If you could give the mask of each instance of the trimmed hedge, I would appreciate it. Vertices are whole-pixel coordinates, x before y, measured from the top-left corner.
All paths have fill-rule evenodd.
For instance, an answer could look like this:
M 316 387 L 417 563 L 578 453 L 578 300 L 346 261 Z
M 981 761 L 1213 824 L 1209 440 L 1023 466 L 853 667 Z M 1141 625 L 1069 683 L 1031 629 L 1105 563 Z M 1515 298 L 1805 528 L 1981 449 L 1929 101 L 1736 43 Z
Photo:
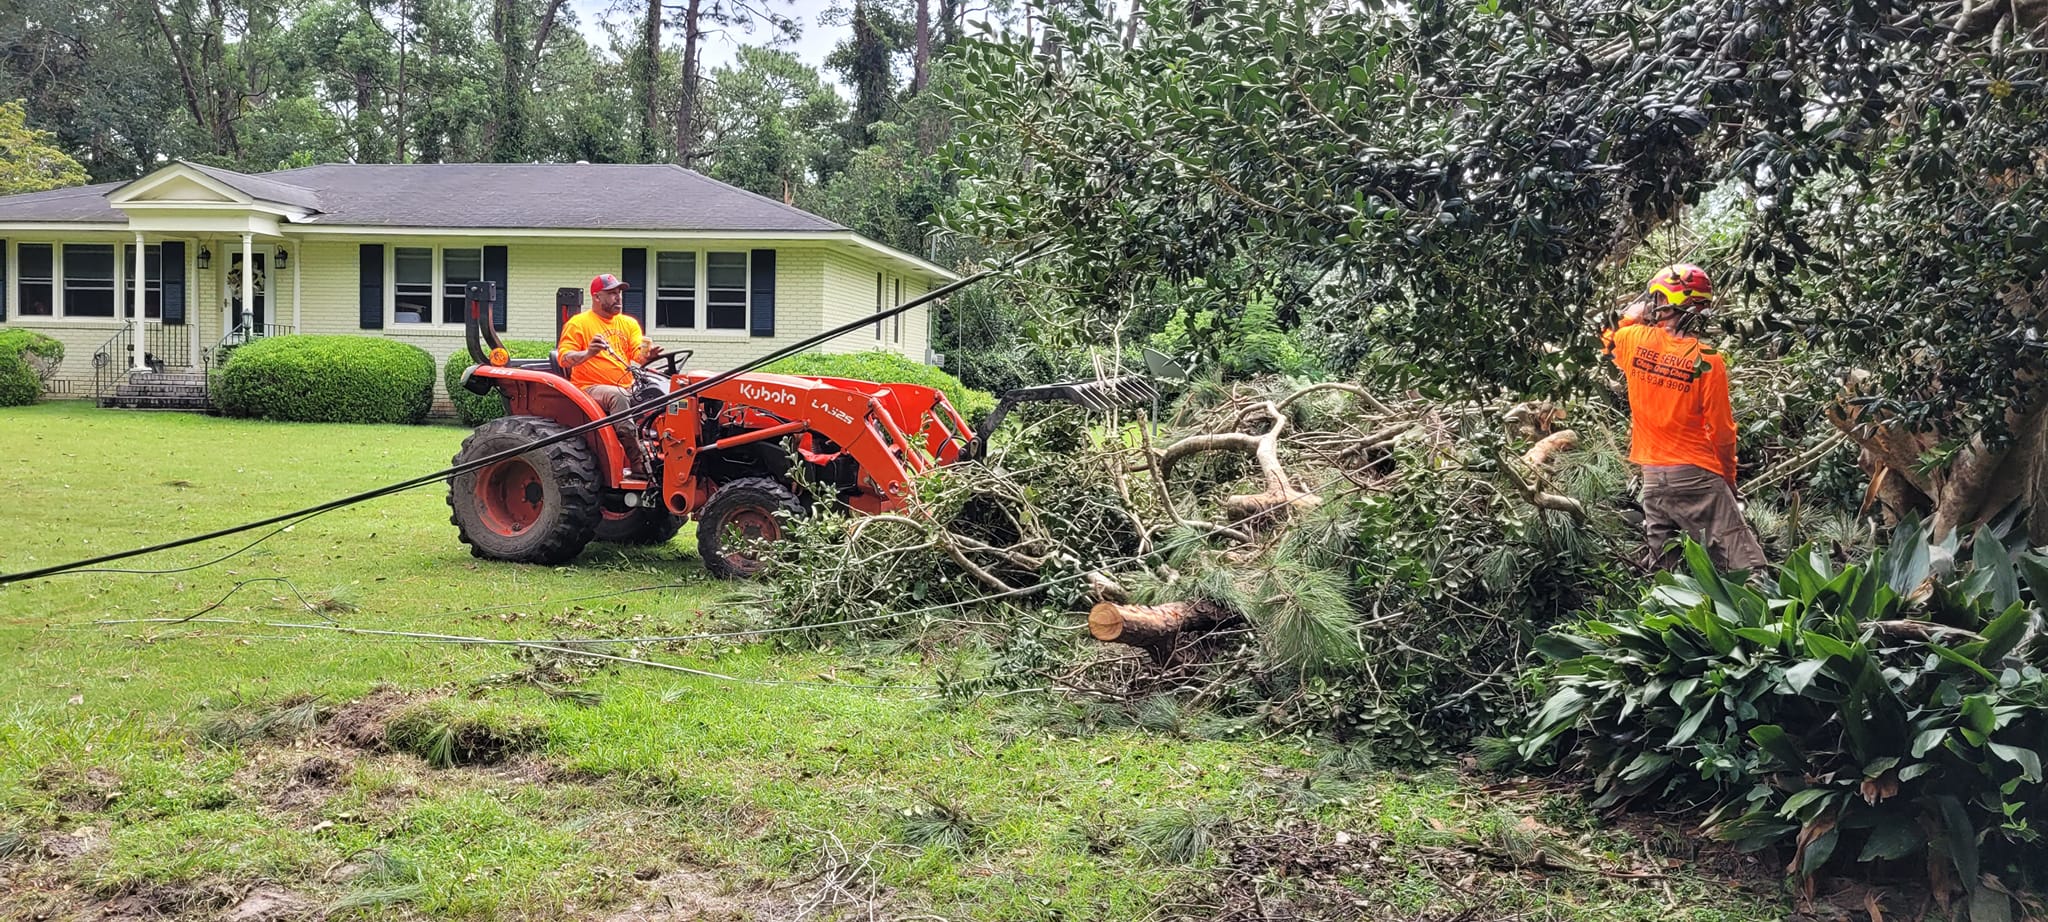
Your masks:
M 505 415 L 507 411 L 502 394 L 495 390 L 480 396 L 461 387 L 462 374 L 473 363 L 466 347 L 450 355 L 444 366 L 442 378 L 444 385 L 459 418 L 466 425 L 473 427 Z M 504 345 L 512 358 L 545 358 L 556 345 L 551 341 L 505 340 Z
M 956 378 L 937 368 L 889 352 L 875 351 L 841 354 L 805 353 L 780 360 L 765 367 L 763 371 L 774 373 L 836 377 L 884 383 L 906 383 L 932 387 L 944 393 L 959 413 L 972 424 L 995 409 L 995 397 L 987 392 L 967 387 Z
M 259 339 L 236 348 L 217 377 L 214 400 L 224 415 L 286 421 L 372 423 L 417 423 L 424 419 L 431 405 L 435 369 L 431 355 L 416 346 L 384 339 L 346 335 L 290 335 Z
M 0 331 L 0 406 L 23 406 L 35 403 L 43 393 L 47 382 L 61 363 L 65 353 L 63 342 L 44 334 L 25 330 Z

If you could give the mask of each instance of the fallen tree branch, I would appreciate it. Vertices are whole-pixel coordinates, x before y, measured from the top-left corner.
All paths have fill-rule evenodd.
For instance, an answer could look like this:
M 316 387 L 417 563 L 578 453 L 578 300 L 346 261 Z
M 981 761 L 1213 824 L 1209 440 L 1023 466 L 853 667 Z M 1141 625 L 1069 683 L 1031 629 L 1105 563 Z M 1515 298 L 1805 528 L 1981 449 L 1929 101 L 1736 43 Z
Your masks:
M 1540 509 L 1563 512 L 1572 516 L 1575 521 L 1583 523 L 1588 518 L 1583 505 L 1576 499 L 1544 491 L 1534 477 L 1525 477 L 1510 459 L 1502 455 L 1499 459 L 1500 470 L 1507 476 L 1518 492 L 1526 501 Z
M 1101 642 L 1125 644 L 1146 650 L 1157 665 L 1165 663 L 1182 633 L 1204 631 L 1239 620 L 1239 613 L 1218 603 L 1203 598 L 1165 603 L 1160 605 L 1135 605 L 1106 601 L 1097 604 L 1089 612 L 1090 635 Z

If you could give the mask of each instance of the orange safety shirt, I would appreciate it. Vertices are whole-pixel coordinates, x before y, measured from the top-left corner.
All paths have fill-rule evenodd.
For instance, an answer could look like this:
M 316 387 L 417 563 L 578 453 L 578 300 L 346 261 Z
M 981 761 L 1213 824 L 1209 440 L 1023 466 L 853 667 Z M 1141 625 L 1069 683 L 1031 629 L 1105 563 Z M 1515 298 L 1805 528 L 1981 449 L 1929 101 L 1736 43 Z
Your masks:
M 1731 408 L 1725 359 L 1692 337 L 1676 335 L 1660 327 L 1623 318 L 1619 329 L 1607 331 L 1602 335 L 1616 364 L 1625 374 L 1632 421 L 1630 461 L 1647 466 L 1691 465 L 1719 474 L 1733 487 L 1736 477 L 1736 429 Z
M 637 320 L 622 311 L 608 322 L 600 319 L 593 310 L 584 310 L 565 322 L 558 345 L 558 353 L 577 352 L 589 347 L 596 333 L 603 332 L 613 349 L 598 351 L 585 361 L 569 369 L 571 383 L 583 390 L 599 385 L 609 385 L 631 390 L 634 384 L 633 374 L 623 359 L 638 357 L 643 341 L 643 334 Z

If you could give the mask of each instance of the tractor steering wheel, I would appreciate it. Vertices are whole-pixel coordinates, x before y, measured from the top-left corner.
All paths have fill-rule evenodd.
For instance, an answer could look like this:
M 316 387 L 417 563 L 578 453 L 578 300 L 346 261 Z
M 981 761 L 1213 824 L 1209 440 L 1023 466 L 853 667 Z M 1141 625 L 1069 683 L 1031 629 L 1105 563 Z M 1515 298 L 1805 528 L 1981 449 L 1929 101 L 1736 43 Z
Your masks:
M 663 374 L 672 377 L 678 373 L 679 364 L 688 360 L 694 352 L 686 349 L 666 352 L 655 360 L 663 364 Z

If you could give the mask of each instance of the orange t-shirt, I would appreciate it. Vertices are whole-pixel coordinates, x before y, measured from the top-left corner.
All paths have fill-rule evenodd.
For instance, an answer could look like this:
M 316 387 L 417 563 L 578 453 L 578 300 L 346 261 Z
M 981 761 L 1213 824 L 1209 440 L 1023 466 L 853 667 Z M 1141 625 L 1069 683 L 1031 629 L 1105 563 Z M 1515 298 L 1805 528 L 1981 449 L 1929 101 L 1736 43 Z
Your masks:
M 577 352 L 589 347 L 596 333 L 604 332 L 613 350 L 600 350 L 585 361 L 569 369 L 571 383 L 583 390 L 598 385 L 609 385 L 631 390 L 634 384 L 633 372 L 618 356 L 633 358 L 639 355 L 643 338 L 640 326 L 632 316 L 621 311 L 608 322 L 599 318 L 594 311 L 586 310 L 565 321 L 557 347 L 558 352 Z
M 1624 319 L 1619 329 L 1603 332 L 1603 338 L 1616 364 L 1625 373 L 1632 423 L 1630 461 L 1642 466 L 1691 465 L 1719 474 L 1733 486 L 1736 478 L 1736 429 L 1730 403 L 1725 360 L 1692 337 L 1675 335 L 1660 327 Z

